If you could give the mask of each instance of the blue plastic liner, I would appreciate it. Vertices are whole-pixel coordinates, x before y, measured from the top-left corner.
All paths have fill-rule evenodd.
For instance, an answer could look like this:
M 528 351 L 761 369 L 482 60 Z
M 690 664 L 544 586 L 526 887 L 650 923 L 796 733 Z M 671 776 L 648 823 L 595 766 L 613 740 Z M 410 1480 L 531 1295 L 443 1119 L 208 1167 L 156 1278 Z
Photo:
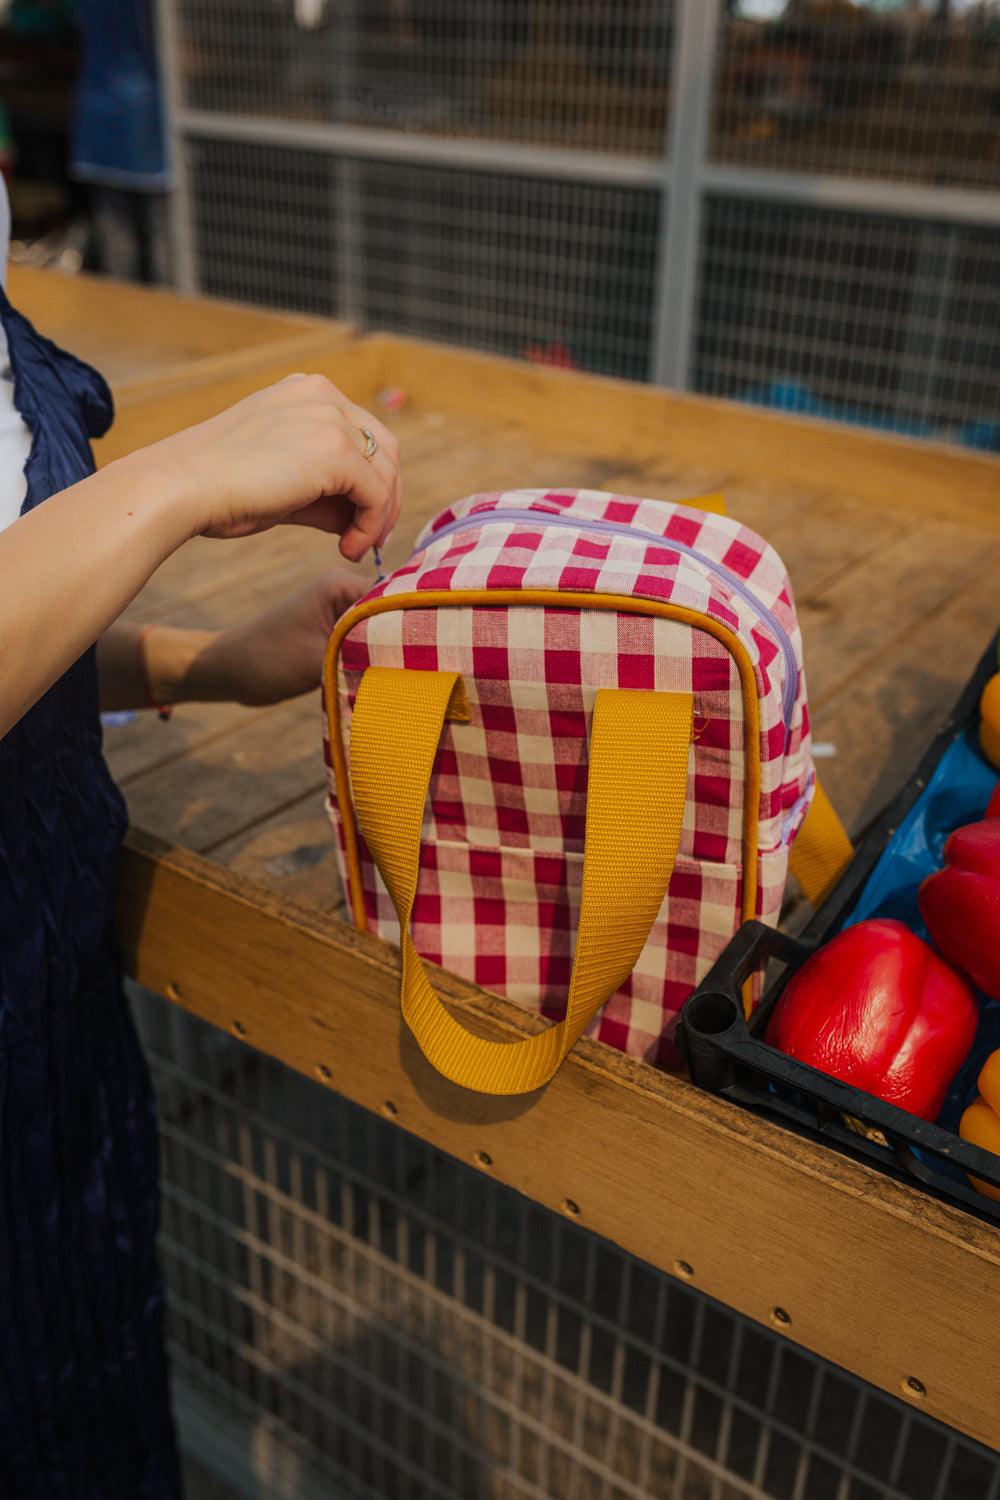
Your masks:
M 938 763 L 927 786 L 890 839 L 844 926 L 877 917 L 899 919 L 926 940 L 930 940 L 916 901 L 920 882 L 944 864 L 943 846 L 949 835 L 958 827 L 981 820 L 1000 778 L 980 752 L 975 732 L 969 731 L 955 739 Z M 988 1055 L 1000 1046 L 1000 1005 L 976 991 L 981 1007 L 981 1020 L 969 1058 L 954 1080 L 937 1123 L 956 1132 L 963 1109 L 976 1097 L 976 1079 Z
M 831 420 L 859 424 L 908 436 L 949 441 L 963 446 L 995 452 L 1000 451 L 1000 424 L 994 417 L 986 415 L 955 427 L 943 427 L 919 418 L 875 411 L 871 408 L 846 405 L 826 400 L 809 387 L 787 378 L 753 386 L 741 392 L 739 398 L 754 403 Z

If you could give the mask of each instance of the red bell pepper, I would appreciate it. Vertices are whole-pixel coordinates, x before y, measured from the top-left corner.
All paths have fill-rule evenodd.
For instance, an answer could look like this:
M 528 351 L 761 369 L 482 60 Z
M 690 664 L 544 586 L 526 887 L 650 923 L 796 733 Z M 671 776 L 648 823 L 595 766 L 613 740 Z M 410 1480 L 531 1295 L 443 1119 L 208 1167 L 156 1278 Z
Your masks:
M 949 961 L 964 971 L 982 991 L 1000 1001 L 1000 817 L 988 816 L 985 820 L 955 830 L 944 845 L 945 867 L 927 878 L 920 887 L 918 897 L 920 909 L 934 944 Z M 994 793 L 990 810 L 998 799 Z
M 931 1121 L 938 1116 L 951 1081 L 969 1052 L 977 1029 L 978 1007 L 967 983 L 901 922 L 876 918 L 846 929 L 812 955 L 790 981 L 768 1023 L 766 1042 L 834 1077 Z

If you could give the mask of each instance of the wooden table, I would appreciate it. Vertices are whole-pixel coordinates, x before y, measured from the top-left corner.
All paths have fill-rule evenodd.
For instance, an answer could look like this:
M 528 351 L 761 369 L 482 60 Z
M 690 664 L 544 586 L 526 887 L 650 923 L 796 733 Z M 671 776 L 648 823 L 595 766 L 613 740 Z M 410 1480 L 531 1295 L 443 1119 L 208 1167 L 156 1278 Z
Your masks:
M 995 1309 L 1000 1303 L 1000 1230 L 593 1042 L 581 1042 L 548 1090 L 526 1100 L 492 1100 L 458 1091 L 429 1070 L 398 1019 L 396 952 L 345 924 L 324 809 L 319 704 L 311 698 L 264 711 L 202 704 L 107 732 L 108 757 L 128 796 L 134 827 L 121 881 L 121 929 L 131 972 L 144 984 L 399 1124 L 766 1324 L 780 1307 L 788 1336 L 981 1440 L 1000 1447 Z M 723 489 L 731 513 L 763 532 L 786 558 L 798 596 L 816 737 L 836 750 L 821 766 L 830 793 L 852 827 L 862 826 L 911 770 L 997 624 L 1000 568 L 1000 462 L 982 455 L 385 337 L 372 337 L 309 359 L 358 401 L 378 410 L 381 390 L 401 386 L 410 400 L 390 421 L 402 439 L 407 512 L 387 552 L 390 565 L 402 560 L 419 525 L 447 501 L 475 489 L 535 484 L 582 485 L 672 499 Z M 292 528 L 236 543 L 192 542 L 163 566 L 133 607 L 136 617 L 220 627 L 268 604 L 338 558 L 331 540 Z M 130 407 L 99 451 L 105 459 L 217 408 L 293 367 L 287 360 Z M 440 989 L 483 1034 L 512 1037 L 535 1030 L 534 1017 L 447 974 Z
M 111 386 L 119 409 L 175 388 L 216 379 L 221 374 L 284 358 L 306 357 L 318 348 L 329 349 L 355 332 L 350 324 L 262 310 L 202 297 L 184 297 L 170 291 L 87 275 L 69 275 L 12 263 L 8 272 L 8 292 L 12 301 L 41 331 L 102 371 Z

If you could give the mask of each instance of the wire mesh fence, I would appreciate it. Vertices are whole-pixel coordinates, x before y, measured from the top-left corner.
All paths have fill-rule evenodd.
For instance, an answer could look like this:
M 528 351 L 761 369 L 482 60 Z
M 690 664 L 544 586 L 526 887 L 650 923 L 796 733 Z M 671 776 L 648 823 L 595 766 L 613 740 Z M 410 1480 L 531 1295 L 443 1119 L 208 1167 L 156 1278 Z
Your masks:
M 347 294 L 338 273 L 339 246 L 334 201 L 338 163 L 314 152 L 237 143 L 194 142 L 191 153 L 191 174 L 197 208 L 200 280 L 204 291 L 220 296 L 333 317 L 341 316 Z
M 696 390 L 888 427 L 920 436 L 935 435 L 982 447 L 1000 447 L 997 371 L 1000 348 L 1000 230 L 897 219 L 795 205 L 748 202 L 711 196 L 704 215 L 692 379 Z
M 382 1500 L 779 1500 L 998 1500 L 1000 1459 L 930 1420 L 548 1211 L 382 1120 L 148 995 L 136 997 L 160 1098 L 163 1151 L 163 1257 L 169 1288 L 171 1349 L 185 1401 L 243 1415 L 259 1488 L 275 1500 L 339 1496 Z
M 568 7 L 557 0 L 277 0 L 265 6 L 251 0 L 180 0 L 178 11 L 187 100 L 198 109 L 560 145 L 660 155 L 666 132 L 671 34 L 671 0 L 639 0 L 625 7 L 594 0 Z
M 203 287 L 215 294 L 337 316 L 359 317 L 366 326 L 440 338 L 513 356 L 558 355 L 585 368 L 644 378 L 650 358 L 649 310 L 653 297 L 660 203 L 658 194 L 640 189 L 346 158 L 239 142 L 199 141 L 192 146 L 192 175 L 199 216 Z

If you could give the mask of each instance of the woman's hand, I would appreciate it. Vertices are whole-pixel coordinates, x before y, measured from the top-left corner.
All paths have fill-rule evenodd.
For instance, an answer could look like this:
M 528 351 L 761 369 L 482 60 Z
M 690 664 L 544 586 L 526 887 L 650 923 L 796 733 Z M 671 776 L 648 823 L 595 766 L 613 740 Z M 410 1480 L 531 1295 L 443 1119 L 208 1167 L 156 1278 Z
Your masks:
M 143 629 L 129 621 L 118 621 L 105 632 L 97 648 L 103 710 L 169 705 L 184 701 L 232 701 L 258 706 L 277 703 L 309 692 L 320 684 L 325 647 L 337 619 L 369 588 L 370 581 L 347 569 L 337 567 L 319 576 L 303 590 L 236 627 L 220 632 L 155 625 Z
M 181 688 L 182 696 L 223 698 L 249 705 L 271 705 L 310 692 L 320 684 L 326 644 L 337 620 L 371 585 L 371 581 L 345 569 L 335 568 L 317 578 L 308 587 L 241 625 L 222 632 L 194 661 Z
M 348 400 L 325 376 L 297 374 L 251 395 L 220 414 L 117 462 L 142 470 L 147 487 L 150 473 L 162 475 L 164 486 L 184 508 L 189 534 L 223 538 L 240 537 L 289 521 L 341 535 L 340 552 L 354 562 L 385 540 L 397 520 L 401 502 L 398 443 L 393 434 L 368 412 Z M 372 460 L 365 461 L 363 427 L 373 434 L 379 446 Z

